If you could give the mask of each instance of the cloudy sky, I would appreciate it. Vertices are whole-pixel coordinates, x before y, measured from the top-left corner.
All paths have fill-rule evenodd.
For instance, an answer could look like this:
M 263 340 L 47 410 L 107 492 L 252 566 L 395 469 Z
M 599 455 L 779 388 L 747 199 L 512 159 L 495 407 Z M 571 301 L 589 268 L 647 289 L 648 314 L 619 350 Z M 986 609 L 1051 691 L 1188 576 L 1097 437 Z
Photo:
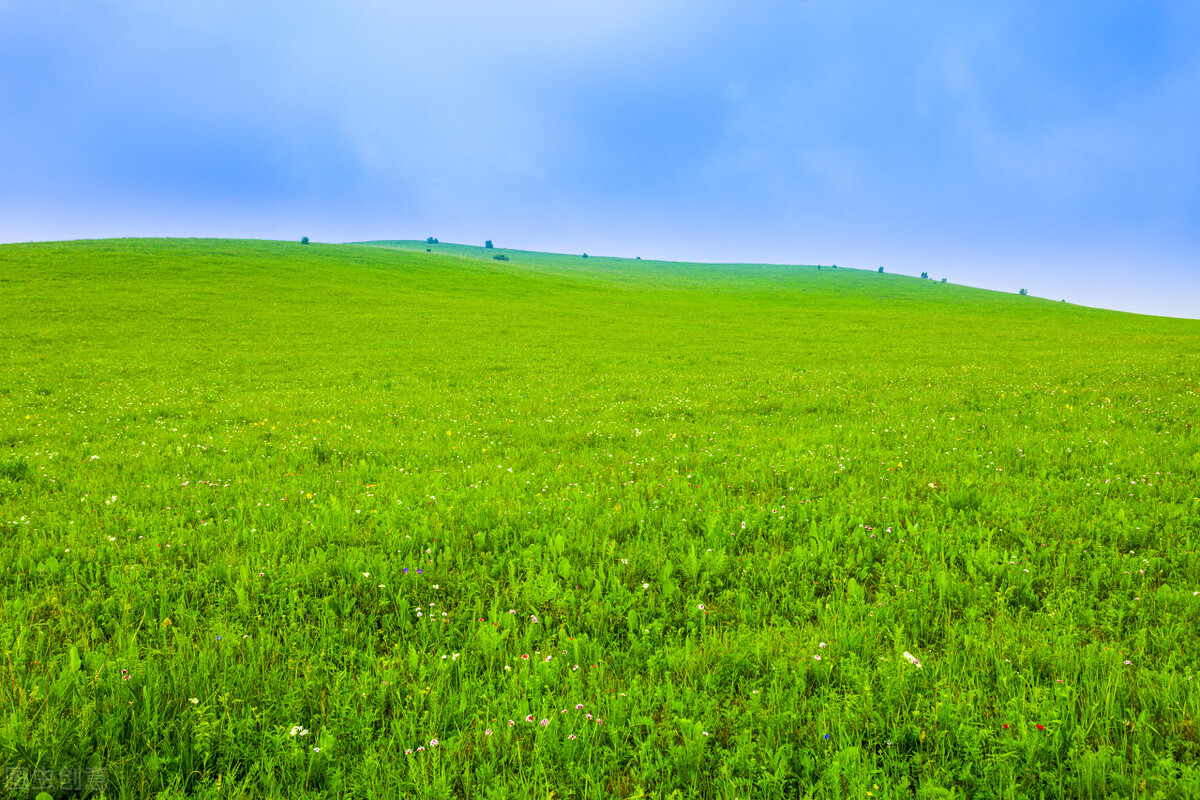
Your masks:
M 697 260 L 827 263 L 946 278 L 961 283 L 1132 311 L 1200 318 L 1200 3 L 1191 0 L 946 2 L 638 0 L 384 2 L 89 0 L 0 0 L 0 242 L 128 236 L 226 236 L 334 241 L 437 236 L 442 240 L 557 251 Z

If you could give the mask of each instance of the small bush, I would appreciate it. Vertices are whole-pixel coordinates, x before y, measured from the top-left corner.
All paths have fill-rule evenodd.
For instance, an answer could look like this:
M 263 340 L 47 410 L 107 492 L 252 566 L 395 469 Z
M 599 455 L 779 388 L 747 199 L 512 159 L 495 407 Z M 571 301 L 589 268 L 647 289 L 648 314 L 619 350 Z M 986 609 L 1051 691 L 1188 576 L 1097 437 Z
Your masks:
M 485 245 L 484 245 L 486 249 L 492 249 L 493 247 L 493 243 L 491 239 L 485 241 Z
M 304 245 L 308 245 L 309 243 L 309 237 L 305 236 L 301 238 L 301 244 Z
M 1019 294 L 1022 296 L 1026 296 L 1027 294 L 1027 289 L 1023 288 L 1019 290 Z
M 507 261 L 510 259 L 506 255 L 502 254 L 498 254 L 493 256 L 493 260 L 503 261 Z
M 943 284 L 947 283 L 947 279 L 944 277 L 943 277 L 940 282 Z
M 928 273 L 926 272 L 922 272 L 921 274 L 921 278 L 924 279 L 928 279 Z

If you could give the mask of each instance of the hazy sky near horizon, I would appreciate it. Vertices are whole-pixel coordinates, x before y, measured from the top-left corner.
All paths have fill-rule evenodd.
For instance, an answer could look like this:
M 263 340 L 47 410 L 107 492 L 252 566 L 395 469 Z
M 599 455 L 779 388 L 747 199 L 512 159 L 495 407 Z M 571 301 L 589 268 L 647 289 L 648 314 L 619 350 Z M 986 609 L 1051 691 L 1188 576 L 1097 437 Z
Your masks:
M 829 263 L 898 272 L 1130 311 L 1200 318 L 1200 5 L 1184 0 L 971 3 L 834 0 L 743 2 L 648 0 L 396 3 L 377 0 L 168 3 L 152 0 L 0 0 L 0 242 L 128 236 L 222 236 L 329 241 L 425 237 L 519 248 L 681 260 Z

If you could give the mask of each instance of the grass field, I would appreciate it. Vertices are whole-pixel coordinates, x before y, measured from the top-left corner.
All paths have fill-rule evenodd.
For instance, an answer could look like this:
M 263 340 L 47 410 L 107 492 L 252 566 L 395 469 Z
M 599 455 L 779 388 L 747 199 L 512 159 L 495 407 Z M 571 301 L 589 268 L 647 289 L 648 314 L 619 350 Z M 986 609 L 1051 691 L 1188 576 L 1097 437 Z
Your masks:
M 871 798 L 1200 797 L 1200 434 L 1200 322 L 1130 315 L 892 275 L 825 266 L 701 265 L 529 253 L 407 242 L 335 245 L 206 240 L 116 240 L 0 246 L 0 797 L 68 796 L 104 782 L 107 796 Z

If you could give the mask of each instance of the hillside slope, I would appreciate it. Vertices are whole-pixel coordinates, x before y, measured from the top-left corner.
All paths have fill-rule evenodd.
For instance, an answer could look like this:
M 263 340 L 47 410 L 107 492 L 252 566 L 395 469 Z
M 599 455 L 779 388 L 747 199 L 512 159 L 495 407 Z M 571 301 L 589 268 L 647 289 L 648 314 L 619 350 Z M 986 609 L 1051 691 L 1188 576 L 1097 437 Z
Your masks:
M 1089 796 L 1145 790 L 1181 797 L 1200 791 L 1197 670 L 1200 659 L 1200 435 L 1200 322 L 1128 315 L 878 273 L 798 266 L 676 264 L 405 243 L 330 245 L 214 240 L 111 240 L 0 246 L 0 648 L 9 664 L 0 691 L 0 768 L 104 766 L 111 788 L 131 797 L 162 790 L 218 795 L 396 792 L 427 796 L 554 791 L 557 796 L 861 796 L 911 797 L 941 789 L 967 796 Z

